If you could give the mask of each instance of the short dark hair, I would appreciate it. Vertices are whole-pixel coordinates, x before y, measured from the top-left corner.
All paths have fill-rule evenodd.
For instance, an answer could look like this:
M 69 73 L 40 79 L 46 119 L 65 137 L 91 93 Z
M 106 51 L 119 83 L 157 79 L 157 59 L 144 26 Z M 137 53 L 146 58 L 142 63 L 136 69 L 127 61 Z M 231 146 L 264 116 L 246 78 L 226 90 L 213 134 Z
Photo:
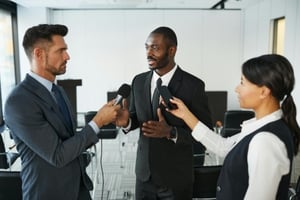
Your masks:
M 171 28 L 162 26 L 163 27 L 159 27 L 152 31 L 151 34 L 159 34 L 163 35 L 163 36 L 169 43 L 169 45 L 174 46 L 178 47 L 177 46 L 177 37 L 175 33 Z
M 68 32 L 68 28 L 64 25 L 56 24 L 39 24 L 41 25 L 34 26 L 26 30 L 23 40 L 23 45 L 25 52 L 29 59 L 31 59 L 31 55 L 35 44 L 40 41 L 45 40 L 49 42 L 52 42 L 52 36 L 55 35 L 65 36 Z

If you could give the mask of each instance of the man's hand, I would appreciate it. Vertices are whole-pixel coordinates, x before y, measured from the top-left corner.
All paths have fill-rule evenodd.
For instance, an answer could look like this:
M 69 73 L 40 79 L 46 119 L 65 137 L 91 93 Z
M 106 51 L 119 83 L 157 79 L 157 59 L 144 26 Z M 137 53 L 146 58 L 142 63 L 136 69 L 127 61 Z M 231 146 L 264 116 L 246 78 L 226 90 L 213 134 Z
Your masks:
M 123 104 L 122 108 L 118 110 L 118 112 L 117 117 L 115 122 L 116 126 L 120 127 L 124 127 L 124 128 L 128 126 L 129 121 L 129 117 L 128 102 L 126 99 L 123 99 L 122 104 Z
M 120 105 L 114 105 L 114 102 L 112 101 L 110 101 L 101 108 L 99 109 L 97 113 L 94 117 L 93 120 L 98 126 L 99 127 L 101 127 L 115 121 L 117 117 L 118 111 L 120 109 Z
M 143 134 L 147 137 L 160 138 L 169 138 L 172 127 L 167 124 L 164 117 L 163 116 L 159 107 L 157 111 L 158 121 L 150 121 L 144 122 L 142 126 L 142 130 Z

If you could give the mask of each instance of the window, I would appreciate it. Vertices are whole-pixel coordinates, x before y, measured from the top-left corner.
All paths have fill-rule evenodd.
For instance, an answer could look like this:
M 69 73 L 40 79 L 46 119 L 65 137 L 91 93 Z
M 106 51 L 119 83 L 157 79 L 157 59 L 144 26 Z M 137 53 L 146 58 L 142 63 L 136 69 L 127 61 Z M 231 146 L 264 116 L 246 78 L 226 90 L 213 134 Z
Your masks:
M 3 115 L 2 111 L 3 109 L 4 103 L 8 95 L 15 86 L 18 80 L 20 79 L 16 72 L 19 71 L 19 66 L 17 50 L 16 46 L 17 42 L 16 27 L 16 6 L 14 3 L 7 1 L 8 2 L 0 2 L 0 39 L 1 43 L 0 48 L 0 125 L 3 125 Z
M 274 20 L 273 29 L 273 38 L 272 53 L 283 55 L 284 53 L 284 45 L 285 27 L 285 18 L 283 17 L 284 18 L 279 18 Z

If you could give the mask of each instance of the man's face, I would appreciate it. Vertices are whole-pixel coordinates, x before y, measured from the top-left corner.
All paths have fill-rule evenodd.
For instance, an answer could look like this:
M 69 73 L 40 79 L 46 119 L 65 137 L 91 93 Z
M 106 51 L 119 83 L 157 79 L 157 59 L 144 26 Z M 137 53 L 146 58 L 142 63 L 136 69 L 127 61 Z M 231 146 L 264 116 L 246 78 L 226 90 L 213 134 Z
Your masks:
M 169 48 L 166 42 L 161 34 L 150 34 L 150 36 L 148 37 L 146 42 L 145 45 L 149 67 L 151 70 L 161 69 L 165 67 L 169 64 L 170 60 L 169 53 Z
M 66 68 L 67 60 L 71 59 L 70 58 L 68 53 L 67 52 L 67 46 L 62 36 L 56 35 L 55 34 L 52 38 L 52 44 L 51 42 L 46 52 L 45 64 L 44 66 L 46 71 L 54 76 L 63 74 L 66 72 Z

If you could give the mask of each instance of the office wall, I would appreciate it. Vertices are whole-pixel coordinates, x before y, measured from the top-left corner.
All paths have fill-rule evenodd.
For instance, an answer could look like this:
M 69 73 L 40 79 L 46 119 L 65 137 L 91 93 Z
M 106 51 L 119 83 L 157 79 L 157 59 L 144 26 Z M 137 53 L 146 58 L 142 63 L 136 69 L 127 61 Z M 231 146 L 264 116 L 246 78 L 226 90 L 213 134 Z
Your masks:
M 18 32 L 19 44 L 20 66 L 21 80 L 23 79 L 25 74 L 29 71 L 29 62 L 24 52 L 22 45 L 23 37 L 26 30 L 30 27 L 37 24 L 46 23 L 48 20 L 49 22 L 48 18 L 49 10 L 45 8 L 30 8 L 30 9 L 20 6 L 19 5 L 17 9 L 18 25 Z
M 66 39 L 69 45 L 69 51 L 71 58 L 67 74 L 58 78 L 79 78 L 83 79 L 83 83 L 82 87 L 78 88 L 78 102 L 79 106 L 78 110 L 83 111 L 95 109 L 107 99 L 105 95 L 107 90 L 116 90 L 123 82 L 130 83 L 135 74 L 148 70 L 145 51 L 145 41 L 149 33 L 155 28 L 162 25 L 169 26 L 173 28 L 177 34 L 179 43 L 176 60 L 179 65 L 184 69 L 203 79 L 206 83 L 207 90 L 227 90 L 232 92 L 229 98 L 236 99 L 235 95 L 232 91 L 239 80 L 239 70 L 241 46 L 241 18 L 240 11 L 221 11 L 187 10 L 90 10 L 86 11 L 72 10 L 56 10 L 51 12 L 51 23 L 62 23 L 67 25 L 70 29 L 70 33 Z M 236 80 L 228 81 L 229 71 Z M 234 106 L 233 101 L 228 101 Z
M 293 94 L 296 105 L 299 113 L 300 107 L 300 0 L 261 0 L 250 5 L 243 10 L 244 20 L 243 18 L 244 29 L 243 60 L 247 59 L 251 57 L 272 52 L 271 51 L 271 37 L 272 21 L 277 18 L 285 17 L 286 21 L 285 42 L 284 56 L 286 56 L 290 61 L 294 68 L 296 80 L 295 88 Z M 300 122 L 300 114 L 297 115 L 298 122 Z
M 249 58 L 270 52 L 271 32 L 271 23 L 274 18 L 285 16 L 286 20 L 285 45 L 285 56 L 290 60 L 294 67 L 296 78 L 296 86 L 293 94 L 299 111 L 300 107 L 300 91 L 299 87 L 300 71 L 300 0 L 255 0 L 250 2 L 244 10 L 240 11 L 170 10 L 91 10 L 84 11 L 76 10 L 60 10 L 50 11 L 44 8 L 28 8 L 18 7 L 20 42 L 26 28 L 32 25 L 49 22 L 67 24 L 70 28 L 70 32 L 66 39 L 69 45 L 70 60 L 67 73 L 59 78 L 83 79 L 83 86 L 78 88 L 78 111 L 82 112 L 95 109 L 106 100 L 106 90 L 116 90 L 124 82 L 129 83 L 135 74 L 147 70 L 147 66 L 144 48 L 144 43 L 150 31 L 158 25 L 169 25 L 177 32 L 179 43 L 176 61 L 183 68 L 200 77 L 205 81 L 207 90 L 228 90 L 228 109 L 239 108 L 234 89 L 239 80 L 241 63 Z M 28 70 L 28 62 L 21 47 L 21 78 Z M 298 122 L 300 117 L 298 113 Z
M 177 52 L 176 61 L 182 68 L 201 78 L 205 81 L 207 90 L 229 90 L 229 108 L 239 108 L 234 89 L 240 78 L 240 59 L 242 55 L 241 26 L 241 11 L 219 11 L 197 10 L 78 10 L 54 10 L 46 13 L 48 22 L 65 24 L 69 27 L 70 31 L 66 38 L 71 58 L 67 66 L 67 73 L 58 79 L 82 79 L 82 86 L 78 87 L 78 111 L 83 112 L 96 109 L 106 101 L 106 92 L 118 89 L 122 83 L 130 83 L 135 74 L 149 70 L 148 69 L 144 44 L 149 33 L 156 27 L 163 25 L 172 27 L 177 34 L 179 43 Z M 26 14 L 31 12 L 22 7 L 21 11 Z M 22 70 L 22 78 L 27 70 Z M 37 21 L 32 21 L 31 25 L 35 25 Z M 26 26 L 30 25 L 31 21 L 27 21 Z M 24 60 L 27 69 L 28 61 Z M 23 17 L 21 12 L 18 17 Z M 24 29 L 19 32 L 24 34 Z

